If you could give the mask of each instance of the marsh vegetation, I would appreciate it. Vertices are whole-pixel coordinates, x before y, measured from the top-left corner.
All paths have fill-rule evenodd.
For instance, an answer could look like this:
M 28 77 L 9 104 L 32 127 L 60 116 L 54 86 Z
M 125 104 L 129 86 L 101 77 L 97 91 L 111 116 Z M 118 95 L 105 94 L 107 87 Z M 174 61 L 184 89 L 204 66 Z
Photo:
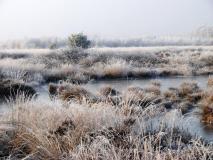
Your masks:
M 46 49 L 4 50 L 0 51 L 0 97 L 8 109 L 0 114 L 0 157 L 11 159 L 116 159 L 166 159 L 213 159 L 213 140 L 190 130 L 186 123 L 187 117 L 196 117 L 201 125 L 209 130 L 210 137 L 213 136 L 212 126 L 213 122 L 213 78 L 209 75 L 213 74 L 213 48 L 209 46 L 197 46 L 173 47 L 141 47 L 119 48 L 96 48 L 82 49 L 78 48 L 54 49 Z M 192 80 L 194 76 L 205 77 L 198 83 L 194 81 L 185 81 L 175 85 L 173 79 L 190 76 Z M 136 85 L 128 85 L 119 88 L 115 82 L 136 80 L 147 79 Z M 38 91 L 41 86 L 45 88 L 47 97 Z M 169 81 L 172 86 L 164 85 Z M 101 87 L 97 84 L 103 82 Z M 147 85 L 141 84 L 147 82 Z
M 34 82 L 41 83 L 56 82 L 60 80 L 68 81 L 78 83 L 85 83 L 91 80 L 130 78 L 142 78 L 174 76 L 186 76 L 209 75 L 213 73 L 213 56 L 212 54 L 213 48 L 209 46 L 210 47 L 162 47 L 116 48 L 93 48 L 85 50 L 77 48 L 71 49 L 47 50 L 40 49 L 38 50 L 2 50 L 0 54 L 0 77 L 7 79 L 14 79 L 21 80 L 25 82 Z

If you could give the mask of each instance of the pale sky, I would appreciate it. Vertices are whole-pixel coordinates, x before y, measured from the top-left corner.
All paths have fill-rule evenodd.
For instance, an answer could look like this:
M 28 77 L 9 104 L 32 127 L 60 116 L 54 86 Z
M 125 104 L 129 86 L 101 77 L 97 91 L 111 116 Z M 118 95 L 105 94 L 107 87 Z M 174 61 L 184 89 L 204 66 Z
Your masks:
M 213 26 L 213 0 L 0 0 L 0 40 L 25 38 L 36 37 L 48 37 L 50 36 L 65 37 L 72 33 L 79 32 L 83 32 L 91 36 L 98 36 L 104 38 L 125 38 L 140 37 L 144 35 L 164 35 L 185 33 L 190 32 L 203 25 Z

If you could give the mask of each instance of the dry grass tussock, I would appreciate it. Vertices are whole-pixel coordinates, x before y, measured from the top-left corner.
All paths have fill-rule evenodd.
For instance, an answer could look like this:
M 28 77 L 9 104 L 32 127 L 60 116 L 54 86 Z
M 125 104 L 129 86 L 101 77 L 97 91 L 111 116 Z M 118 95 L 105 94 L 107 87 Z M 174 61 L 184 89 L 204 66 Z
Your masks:
M 120 94 L 120 92 L 108 85 L 106 86 L 104 86 L 100 89 L 99 94 L 102 96 L 106 97 L 115 96 Z
M 166 108 L 178 108 L 181 110 L 182 114 L 190 113 L 194 108 L 199 108 L 199 104 L 202 99 L 204 98 L 205 92 L 204 90 L 200 89 L 196 82 L 184 82 L 177 88 L 170 88 L 164 92 L 162 93 L 164 103 L 163 103 Z
M 56 84 L 50 83 L 48 87 L 50 98 L 58 98 L 62 100 L 63 101 L 67 101 L 67 102 L 71 101 L 75 101 L 80 103 L 85 102 L 90 103 L 88 102 L 93 103 L 98 102 L 98 97 L 94 95 L 79 85 L 75 85 L 67 83 L 60 84 Z
M 209 77 L 208 81 L 208 85 L 209 87 L 213 87 L 213 77 Z
M 147 114 L 147 110 L 143 110 L 144 114 L 136 116 L 128 116 L 124 114 L 122 109 L 117 109 L 109 104 L 103 103 L 92 106 L 88 106 L 88 104 L 78 104 L 74 103 L 64 104 L 57 101 L 53 101 L 49 104 L 42 104 L 38 101 L 24 101 L 20 99 L 13 103 L 11 103 L 12 111 L 5 114 L 0 118 L 1 122 L 7 122 L 13 124 L 14 129 L 7 134 L 8 143 L 4 141 L 4 156 L 9 156 L 10 159 L 19 159 L 23 158 L 28 159 L 110 159 L 146 159 L 183 159 L 209 159 L 213 158 L 213 146 L 208 145 L 185 132 L 177 128 L 168 129 L 165 125 L 161 124 L 159 128 L 153 129 L 149 128 L 146 123 L 149 118 L 145 120 L 143 116 Z M 3 141 L 1 137 L 0 141 Z
M 203 122 L 210 124 L 213 124 L 213 96 L 212 94 L 207 96 L 206 96 L 202 102 L 203 112 Z
M 211 124 L 212 126 L 213 122 L 213 86 L 211 84 L 211 80 L 213 79 L 209 78 L 208 84 L 208 88 L 206 92 L 204 93 L 204 97 L 201 102 L 200 105 L 201 105 L 203 110 L 202 115 L 203 113 L 203 117 L 202 119 L 204 123 Z

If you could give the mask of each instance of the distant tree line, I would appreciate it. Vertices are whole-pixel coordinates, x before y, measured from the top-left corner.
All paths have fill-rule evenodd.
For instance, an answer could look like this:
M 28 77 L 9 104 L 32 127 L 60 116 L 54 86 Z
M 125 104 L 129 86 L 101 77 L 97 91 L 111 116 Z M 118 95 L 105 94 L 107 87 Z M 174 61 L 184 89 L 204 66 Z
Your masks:
M 162 39 L 151 39 L 153 40 L 147 39 L 140 39 L 122 40 L 104 40 L 94 41 L 95 45 L 93 46 L 104 47 L 144 47 L 161 46 L 181 46 L 198 45 L 213 45 L 213 39 L 194 38 L 178 38 L 172 39 L 171 36 L 168 40 L 168 38 Z
M 52 49 L 61 48 L 67 46 L 67 40 L 63 39 L 55 38 L 30 38 L 32 39 L 17 40 L 13 40 L 4 42 L 0 42 L 0 49 L 17 49 L 30 48 L 28 49 L 35 48 L 39 48 L 43 49 L 48 48 Z
M 157 36 L 139 38 L 135 39 L 127 39 L 123 40 L 119 39 L 113 39 L 109 40 L 105 39 L 94 39 L 92 40 L 87 37 L 88 36 L 82 33 L 72 34 L 67 38 L 65 39 L 55 38 L 35 38 L 22 40 L 18 41 L 18 40 L 4 42 L 0 42 L 0 49 L 10 49 L 33 48 L 44 48 L 55 49 L 67 47 L 80 47 L 86 49 L 90 47 L 133 47 L 156 46 L 176 46 L 199 45 L 213 45 L 213 27 L 201 27 L 191 34 L 187 36 L 182 36 L 176 37 L 172 36 L 162 37 L 155 37 Z

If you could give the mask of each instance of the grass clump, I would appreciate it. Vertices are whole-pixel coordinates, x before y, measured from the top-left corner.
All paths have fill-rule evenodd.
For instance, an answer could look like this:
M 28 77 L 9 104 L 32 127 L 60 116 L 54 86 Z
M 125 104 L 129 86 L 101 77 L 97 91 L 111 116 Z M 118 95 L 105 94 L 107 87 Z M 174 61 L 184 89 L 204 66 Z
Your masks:
M 73 101 L 81 102 L 85 101 L 92 102 L 98 101 L 98 99 L 91 93 L 82 87 L 78 85 L 66 84 L 66 83 L 64 84 L 49 84 L 49 91 L 50 97 L 59 97 L 61 100 L 66 101 L 70 101 L 75 100 Z
M 108 97 L 115 96 L 120 94 L 120 92 L 110 86 L 105 86 L 101 88 L 99 92 L 101 96 Z
M 201 102 L 201 106 L 203 111 L 202 112 L 202 118 L 203 122 L 209 124 L 213 124 L 213 88 L 211 88 L 205 93 L 204 97 Z
M 209 77 L 208 82 L 208 86 L 212 87 L 213 85 L 213 77 Z

